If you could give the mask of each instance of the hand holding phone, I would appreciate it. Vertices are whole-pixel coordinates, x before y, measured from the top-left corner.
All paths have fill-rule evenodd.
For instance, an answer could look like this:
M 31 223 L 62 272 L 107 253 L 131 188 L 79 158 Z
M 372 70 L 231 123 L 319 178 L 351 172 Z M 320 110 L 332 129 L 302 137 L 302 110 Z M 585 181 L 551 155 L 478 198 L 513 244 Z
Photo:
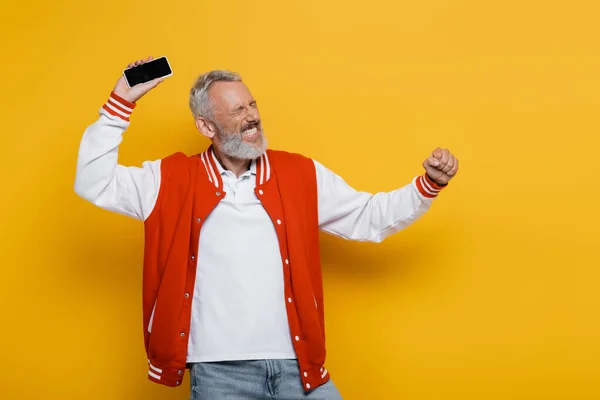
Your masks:
M 159 70 L 154 67 L 159 66 L 165 66 L 162 61 L 150 67 L 151 72 L 144 72 L 139 68 L 152 63 L 154 59 L 151 55 L 145 59 L 138 60 L 129 64 L 120 78 L 117 82 L 113 90 L 116 94 L 124 99 L 133 103 L 138 100 L 164 80 L 165 76 L 173 75 L 169 65 L 169 73 L 164 75 L 165 70 L 161 67 Z M 130 80 L 126 78 L 127 71 L 130 71 Z M 135 84 L 136 78 L 140 81 Z M 134 77 L 141 75 L 139 79 Z M 165 59 L 166 62 L 166 57 L 160 57 Z

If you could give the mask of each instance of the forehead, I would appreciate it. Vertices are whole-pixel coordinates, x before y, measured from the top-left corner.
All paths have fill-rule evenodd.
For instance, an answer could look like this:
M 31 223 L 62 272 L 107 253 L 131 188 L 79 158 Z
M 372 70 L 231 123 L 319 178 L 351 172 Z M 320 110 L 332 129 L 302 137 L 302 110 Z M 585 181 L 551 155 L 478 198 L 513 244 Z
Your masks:
M 245 105 L 249 102 L 253 100 L 252 96 L 246 85 L 242 82 L 216 82 L 211 87 L 209 93 L 214 104 L 217 109 L 221 108 L 224 109 L 232 109 L 237 106 Z

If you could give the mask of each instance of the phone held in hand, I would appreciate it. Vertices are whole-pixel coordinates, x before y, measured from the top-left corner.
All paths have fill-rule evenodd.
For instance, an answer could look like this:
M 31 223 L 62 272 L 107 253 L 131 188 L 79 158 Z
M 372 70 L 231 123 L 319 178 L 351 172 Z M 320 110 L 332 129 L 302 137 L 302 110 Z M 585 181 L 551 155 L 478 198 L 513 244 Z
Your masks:
M 148 82 L 157 78 L 166 77 L 172 75 L 172 69 L 167 58 L 168 57 L 161 57 L 134 67 L 128 68 L 123 72 L 125 79 L 129 87 L 132 87 L 138 84 Z

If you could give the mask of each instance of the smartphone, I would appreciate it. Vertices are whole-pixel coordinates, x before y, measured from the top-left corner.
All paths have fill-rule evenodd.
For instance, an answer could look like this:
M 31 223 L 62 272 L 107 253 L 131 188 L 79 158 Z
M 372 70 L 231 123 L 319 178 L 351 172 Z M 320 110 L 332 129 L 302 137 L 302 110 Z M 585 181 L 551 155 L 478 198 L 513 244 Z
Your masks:
M 172 75 L 172 70 L 167 58 L 165 56 L 158 58 L 140 65 L 126 69 L 123 73 L 126 81 L 129 86 L 130 87 L 153 80 L 157 78 L 166 77 Z

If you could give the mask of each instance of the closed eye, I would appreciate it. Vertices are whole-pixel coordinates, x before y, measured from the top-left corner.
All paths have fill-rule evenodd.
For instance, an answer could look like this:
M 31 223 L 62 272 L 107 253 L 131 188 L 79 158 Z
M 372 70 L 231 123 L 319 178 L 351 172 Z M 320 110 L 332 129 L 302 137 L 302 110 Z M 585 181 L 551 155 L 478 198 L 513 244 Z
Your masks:
M 231 114 L 234 115 L 236 115 L 243 111 L 244 108 L 240 106 L 240 107 L 235 108 Z

